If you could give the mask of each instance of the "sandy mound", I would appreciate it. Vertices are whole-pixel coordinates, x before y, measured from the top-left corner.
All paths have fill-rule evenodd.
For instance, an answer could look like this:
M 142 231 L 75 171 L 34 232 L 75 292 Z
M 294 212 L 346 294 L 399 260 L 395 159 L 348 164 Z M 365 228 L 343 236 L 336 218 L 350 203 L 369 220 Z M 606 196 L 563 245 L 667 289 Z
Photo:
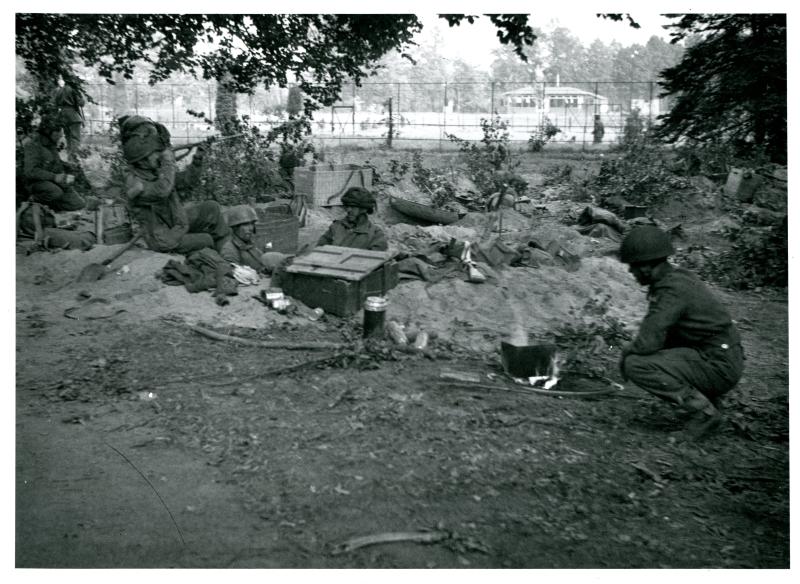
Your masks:
M 475 284 L 450 277 L 435 284 L 418 281 L 404 281 L 388 294 L 390 302 L 389 317 L 407 323 L 418 323 L 446 338 L 477 350 L 493 350 L 500 339 L 509 334 L 515 322 L 519 322 L 532 337 L 545 338 L 562 324 L 590 318 L 583 308 L 587 303 L 609 294 L 608 315 L 621 320 L 633 330 L 644 313 L 646 302 L 644 292 L 635 282 L 622 264 L 608 257 L 593 257 L 605 244 L 582 236 L 573 229 L 551 219 L 530 219 L 514 212 L 513 218 L 522 229 L 507 235 L 509 243 L 532 236 L 547 240 L 557 240 L 570 250 L 582 256 L 580 269 L 572 273 L 558 267 L 499 269 L 497 281 Z M 172 315 L 194 322 L 214 323 L 219 326 L 232 326 L 268 329 L 289 322 L 301 327 L 320 327 L 320 323 L 298 316 L 284 316 L 266 308 L 251 296 L 270 285 L 265 278 L 256 286 L 240 287 L 238 296 L 231 297 L 229 306 L 218 306 L 209 292 L 189 293 L 183 286 L 166 286 L 156 276 L 170 259 L 183 260 L 181 256 L 156 253 L 138 247 L 130 250 L 112 264 L 112 269 L 103 280 L 76 284 L 75 279 L 86 265 L 106 259 L 123 246 L 98 246 L 87 252 L 73 250 L 17 256 L 17 305 L 19 310 L 34 310 L 55 320 L 64 318 L 64 311 L 72 308 L 71 315 L 87 318 L 90 312 L 81 312 L 88 296 L 105 300 L 95 312 L 120 321 L 134 323 Z M 476 217 L 463 224 L 425 227 L 399 224 L 385 228 L 394 249 L 413 238 L 427 242 L 446 242 L 452 239 L 478 241 L 480 228 L 469 224 L 481 218 Z M 300 241 L 314 241 L 336 215 L 336 210 L 311 209 L 308 227 L 301 229 Z
M 389 293 L 389 317 L 405 323 L 414 323 L 476 350 L 490 351 L 497 347 L 499 340 L 509 335 L 517 319 L 532 338 L 546 339 L 551 332 L 565 322 L 574 323 L 594 317 L 582 310 L 587 302 L 611 294 L 607 316 L 618 319 L 633 331 L 646 310 L 645 292 L 635 282 L 622 264 L 610 258 L 584 258 L 578 272 L 567 272 L 559 267 L 527 268 L 507 268 L 498 272 L 498 283 L 474 284 L 459 280 L 448 279 L 432 285 L 419 281 L 405 282 Z

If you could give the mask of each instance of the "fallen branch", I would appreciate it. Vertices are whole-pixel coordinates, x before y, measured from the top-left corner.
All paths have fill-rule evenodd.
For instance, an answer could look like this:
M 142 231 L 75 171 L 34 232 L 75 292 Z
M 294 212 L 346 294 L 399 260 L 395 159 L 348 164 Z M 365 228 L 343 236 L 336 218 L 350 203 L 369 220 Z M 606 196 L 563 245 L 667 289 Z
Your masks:
M 485 384 L 467 383 L 439 383 L 438 385 L 444 387 L 456 387 L 497 390 L 523 394 L 536 394 L 552 396 L 579 397 L 584 397 L 616 393 L 618 390 L 611 388 L 601 390 L 585 392 L 586 391 L 569 391 L 547 390 L 531 387 L 519 388 L 519 389 L 506 386 Z
M 244 345 L 265 348 L 296 350 L 318 350 L 333 349 L 335 350 L 347 348 L 350 346 L 342 343 L 326 342 L 304 342 L 300 343 L 278 342 L 262 341 L 218 333 L 214 331 L 195 325 L 186 325 L 193 331 L 203 336 L 216 340 L 233 342 Z
M 351 552 L 357 549 L 373 545 L 398 542 L 433 543 L 452 538 L 450 532 L 438 531 L 430 532 L 391 532 L 359 537 L 350 539 L 336 546 L 330 554 L 337 555 Z

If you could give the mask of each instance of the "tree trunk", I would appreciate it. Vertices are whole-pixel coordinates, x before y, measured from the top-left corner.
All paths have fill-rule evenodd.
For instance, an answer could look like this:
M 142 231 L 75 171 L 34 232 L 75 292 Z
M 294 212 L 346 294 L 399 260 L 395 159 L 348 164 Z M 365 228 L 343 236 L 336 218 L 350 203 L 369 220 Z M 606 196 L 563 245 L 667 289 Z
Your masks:
M 217 81 L 216 86 L 216 117 L 214 121 L 216 128 L 224 135 L 231 135 L 237 133 L 237 94 L 226 87 L 225 82 L 231 77 L 227 75 L 221 80 Z

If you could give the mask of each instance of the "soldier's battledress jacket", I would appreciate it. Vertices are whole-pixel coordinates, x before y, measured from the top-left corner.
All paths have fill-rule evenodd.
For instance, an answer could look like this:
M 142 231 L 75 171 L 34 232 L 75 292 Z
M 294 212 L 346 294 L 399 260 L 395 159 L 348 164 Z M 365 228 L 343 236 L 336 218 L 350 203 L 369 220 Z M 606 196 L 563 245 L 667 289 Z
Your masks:
M 220 254 L 227 261 L 235 264 L 248 266 L 259 272 L 265 272 L 265 267 L 260 259 L 262 252 L 256 247 L 254 243 L 247 243 L 232 234 L 225 242 L 222 247 Z
M 343 220 L 335 220 L 318 241 L 318 246 L 331 245 L 369 250 L 384 251 L 388 249 L 388 244 L 384 234 L 379 228 L 372 224 L 366 216 L 362 215 L 355 226 L 350 225 Z
M 695 275 L 687 270 L 665 264 L 657 280 L 650 285 L 648 294 L 649 306 L 647 314 L 642 322 L 637 336 L 630 346 L 628 352 L 633 354 L 648 355 L 663 349 L 682 347 L 692 348 L 702 352 L 725 350 L 740 343 L 740 337 L 727 310 Z
M 44 136 L 37 133 L 26 140 L 24 148 L 24 177 L 29 183 L 45 181 L 54 182 L 56 174 L 66 173 L 70 169 L 59 157 L 57 145 Z
M 178 196 L 176 188 L 187 188 L 197 182 L 202 167 L 193 163 L 181 171 L 177 171 L 174 154 L 170 148 L 162 152 L 160 167 L 156 170 L 143 169 L 132 165 L 128 166 L 126 178 L 126 189 L 128 193 L 136 189 L 138 184 L 142 184 L 143 192 L 128 202 L 130 211 L 142 228 L 144 238 L 150 248 L 156 251 L 171 251 L 179 245 L 182 237 L 189 231 L 189 218 Z

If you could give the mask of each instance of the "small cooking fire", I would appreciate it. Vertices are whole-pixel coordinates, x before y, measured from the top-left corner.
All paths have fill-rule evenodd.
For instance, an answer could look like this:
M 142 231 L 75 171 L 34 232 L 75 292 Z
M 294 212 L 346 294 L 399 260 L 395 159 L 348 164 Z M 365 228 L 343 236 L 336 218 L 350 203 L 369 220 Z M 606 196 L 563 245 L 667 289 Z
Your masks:
M 559 381 L 560 366 L 562 361 L 560 354 L 556 351 L 551 358 L 549 364 L 544 373 L 547 374 L 533 376 L 526 378 L 515 378 L 515 381 L 535 387 L 540 387 L 547 390 L 552 389 Z
M 560 365 L 564 362 L 555 345 L 537 344 L 529 345 L 529 336 L 523 324 L 522 312 L 514 301 L 509 302 L 514 317 L 512 322 L 508 341 L 501 343 L 501 352 L 504 370 L 518 383 L 538 388 L 551 389 L 559 382 Z

